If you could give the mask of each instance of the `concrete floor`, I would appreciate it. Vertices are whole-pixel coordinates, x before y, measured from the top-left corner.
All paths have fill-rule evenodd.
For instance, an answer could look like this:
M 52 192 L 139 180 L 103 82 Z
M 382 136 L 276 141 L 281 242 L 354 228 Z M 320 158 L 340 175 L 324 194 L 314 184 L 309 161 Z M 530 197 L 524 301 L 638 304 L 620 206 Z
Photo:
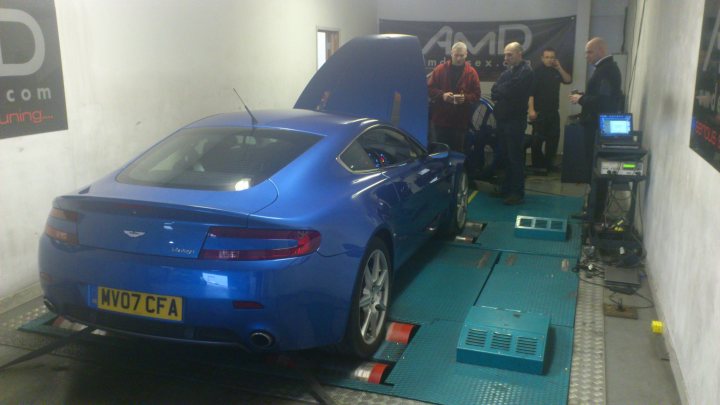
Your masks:
M 72 344 L 0 372 L 0 404 L 31 403 L 53 404 L 58 403 L 188 403 L 289 404 L 322 403 L 323 396 L 339 404 L 415 404 L 419 402 L 326 386 L 315 389 L 312 380 L 278 378 L 247 374 L 235 369 L 219 368 L 202 359 L 205 353 L 196 350 L 211 350 L 210 356 L 224 354 L 213 349 L 198 349 L 191 346 L 148 344 L 144 342 L 120 347 L 84 342 Z M 681 404 L 669 363 L 665 359 L 662 338 L 652 334 L 650 324 L 656 315 L 653 308 L 638 309 L 638 319 L 604 317 L 605 369 L 605 402 L 609 404 Z M 44 336 L 18 331 L 16 327 L 43 313 L 40 297 L 0 315 L 0 365 L 54 340 Z M 529 193 L 534 192 L 579 196 L 585 193 L 585 185 L 560 183 L 558 174 L 545 177 L 529 176 L 526 185 Z M 622 298 L 624 306 L 649 307 L 649 303 L 640 297 L 604 292 L 605 303 Z M 652 299 L 646 278 L 642 277 L 642 286 L 638 293 Z M 492 186 L 486 183 L 477 183 L 481 192 L 490 190 Z

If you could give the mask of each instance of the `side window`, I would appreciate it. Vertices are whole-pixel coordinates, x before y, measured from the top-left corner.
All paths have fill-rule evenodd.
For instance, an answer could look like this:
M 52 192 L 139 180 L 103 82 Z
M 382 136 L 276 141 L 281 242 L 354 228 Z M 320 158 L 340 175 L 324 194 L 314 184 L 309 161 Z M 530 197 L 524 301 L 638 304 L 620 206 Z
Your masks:
M 343 153 L 340 158 L 349 169 L 356 171 L 369 170 L 400 164 L 420 158 L 424 153 L 423 149 L 413 141 L 404 135 L 388 128 L 374 128 L 369 130 L 356 139 Z
M 357 139 L 341 154 L 340 159 L 344 165 L 352 171 L 363 171 L 372 170 L 378 167 L 358 141 L 360 139 Z

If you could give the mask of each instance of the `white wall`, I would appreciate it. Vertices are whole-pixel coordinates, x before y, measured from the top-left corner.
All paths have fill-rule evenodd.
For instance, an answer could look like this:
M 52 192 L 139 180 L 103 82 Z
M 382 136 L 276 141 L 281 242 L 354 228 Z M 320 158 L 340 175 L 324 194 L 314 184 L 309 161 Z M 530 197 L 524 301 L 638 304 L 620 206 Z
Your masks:
M 695 405 L 716 404 L 720 395 L 720 351 L 718 345 L 720 329 L 720 217 L 717 210 L 720 199 L 720 173 L 688 147 L 704 0 L 681 1 L 637 1 L 635 25 L 636 39 L 642 25 L 639 41 L 635 47 L 637 58 L 629 106 L 644 132 L 644 143 L 652 155 L 649 180 L 642 206 L 648 277 L 654 294 L 659 316 L 666 324 L 666 339 L 674 351 L 672 361 L 681 396 L 685 396 L 685 403 Z
M 0 312 L 28 295 L 37 294 L 37 245 L 53 197 L 81 187 L 114 169 L 178 127 L 212 113 L 236 110 L 240 105 L 231 88 L 236 88 L 251 108 L 290 108 L 316 69 L 316 30 L 318 26 L 339 29 L 342 44 L 354 36 L 377 33 L 376 3 L 362 0 L 211 0 L 55 0 L 66 95 L 69 130 L 0 140 L 0 211 Z
M 631 48 L 633 39 L 632 34 L 632 30 L 628 30 L 626 26 L 631 26 L 632 22 L 629 15 L 626 22 L 626 10 L 628 10 L 628 0 L 604 0 L 592 2 L 592 7 L 590 23 L 590 37 L 602 37 L 608 44 L 609 52 L 614 55 L 614 60 L 618 65 L 622 73 L 623 85 L 623 91 L 627 91 L 625 86 L 627 79 L 626 69 L 627 65 L 627 56 L 629 48 Z M 591 74 L 593 68 L 589 67 L 589 74 Z

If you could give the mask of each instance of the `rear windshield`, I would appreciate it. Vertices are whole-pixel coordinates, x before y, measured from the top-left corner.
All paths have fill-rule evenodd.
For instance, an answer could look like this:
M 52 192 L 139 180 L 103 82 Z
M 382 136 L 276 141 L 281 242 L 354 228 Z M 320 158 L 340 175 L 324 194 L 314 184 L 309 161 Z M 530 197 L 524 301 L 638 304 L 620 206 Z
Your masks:
M 163 187 L 218 190 L 244 190 L 262 182 L 290 163 L 320 139 L 320 136 L 285 130 L 241 128 L 194 128 L 181 130 L 149 150 L 120 173 L 117 178 L 119 182 Z

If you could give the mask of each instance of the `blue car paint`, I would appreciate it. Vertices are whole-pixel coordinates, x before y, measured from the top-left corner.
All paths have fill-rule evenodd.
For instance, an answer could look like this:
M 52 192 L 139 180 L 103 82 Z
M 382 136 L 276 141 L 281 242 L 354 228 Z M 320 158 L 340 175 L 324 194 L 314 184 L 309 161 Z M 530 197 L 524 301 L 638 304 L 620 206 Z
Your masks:
M 464 156 L 452 152 L 443 157 L 425 156 L 417 161 L 362 173 L 351 172 L 337 160 L 344 148 L 365 130 L 398 118 L 395 93 L 377 92 L 369 87 L 388 87 L 387 80 L 375 80 L 354 97 L 361 109 L 345 110 L 352 102 L 354 84 L 334 93 L 325 110 L 333 113 L 301 110 L 253 112 L 262 128 L 283 128 L 318 135 L 324 138 L 267 180 L 245 191 L 202 191 L 130 185 L 116 182 L 117 171 L 75 194 L 56 198 L 54 206 L 79 211 L 78 227 L 81 246 L 70 247 L 42 235 L 40 245 L 39 266 L 45 296 L 58 306 L 59 311 L 72 319 L 71 306 L 92 307 L 91 285 L 163 295 L 180 296 L 185 300 L 182 325 L 187 329 L 212 328 L 231 330 L 238 342 L 249 347 L 249 333 L 259 330 L 271 332 L 277 340 L 271 350 L 294 350 L 337 343 L 344 337 L 354 285 L 367 242 L 375 235 L 385 235 L 396 269 L 432 235 L 429 229 L 452 207 L 454 177 L 463 167 Z M 318 230 L 323 240 L 316 253 L 292 259 L 253 261 L 197 260 L 197 252 L 203 245 L 203 230 L 215 226 Z M 401 91 L 400 123 L 421 145 L 426 145 L 427 103 L 424 76 L 420 87 L 416 75 L 418 54 L 408 59 L 414 69 L 401 68 L 402 76 L 393 73 Z M 252 127 L 251 119 L 245 112 L 214 115 L 190 124 L 186 128 L 219 127 Z M 124 231 L 151 233 L 154 242 L 148 246 L 127 237 Z M 232 300 L 260 302 L 264 309 L 233 309 Z M 51 217 L 47 222 L 60 228 L 73 226 Z M 296 105 L 302 108 L 302 100 L 314 91 L 310 84 Z M 77 319 L 92 324 L 92 317 Z M 374 40 L 359 39 L 368 46 Z M 387 35 L 375 39 L 385 43 Z M 352 81 L 369 77 L 353 76 Z M 383 69 L 391 65 L 383 60 Z M 158 320 L 160 324 L 177 322 Z
M 342 338 L 347 320 L 348 302 L 354 279 L 354 273 L 336 271 L 358 262 L 343 255 L 327 258 L 314 254 L 300 258 L 269 261 L 231 262 L 221 261 L 203 261 L 143 255 L 89 248 L 69 251 L 45 236 L 41 238 L 39 262 L 40 270 L 46 274 L 42 283 L 46 299 L 63 304 L 62 312 L 73 319 L 69 306 L 86 306 L 92 297 L 88 297 L 88 285 L 105 286 L 132 291 L 184 297 L 183 325 L 200 328 L 214 328 L 230 330 L 237 336 L 237 342 L 250 346 L 247 337 L 254 330 L 263 330 L 272 333 L 285 349 L 298 349 L 335 343 Z M 263 304 L 264 309 L 242 310 L 233 309 L 232 300 L 256 301 Z M 226 286 L 207 282 L 209 273 L 213 279 L 226 279 Z

